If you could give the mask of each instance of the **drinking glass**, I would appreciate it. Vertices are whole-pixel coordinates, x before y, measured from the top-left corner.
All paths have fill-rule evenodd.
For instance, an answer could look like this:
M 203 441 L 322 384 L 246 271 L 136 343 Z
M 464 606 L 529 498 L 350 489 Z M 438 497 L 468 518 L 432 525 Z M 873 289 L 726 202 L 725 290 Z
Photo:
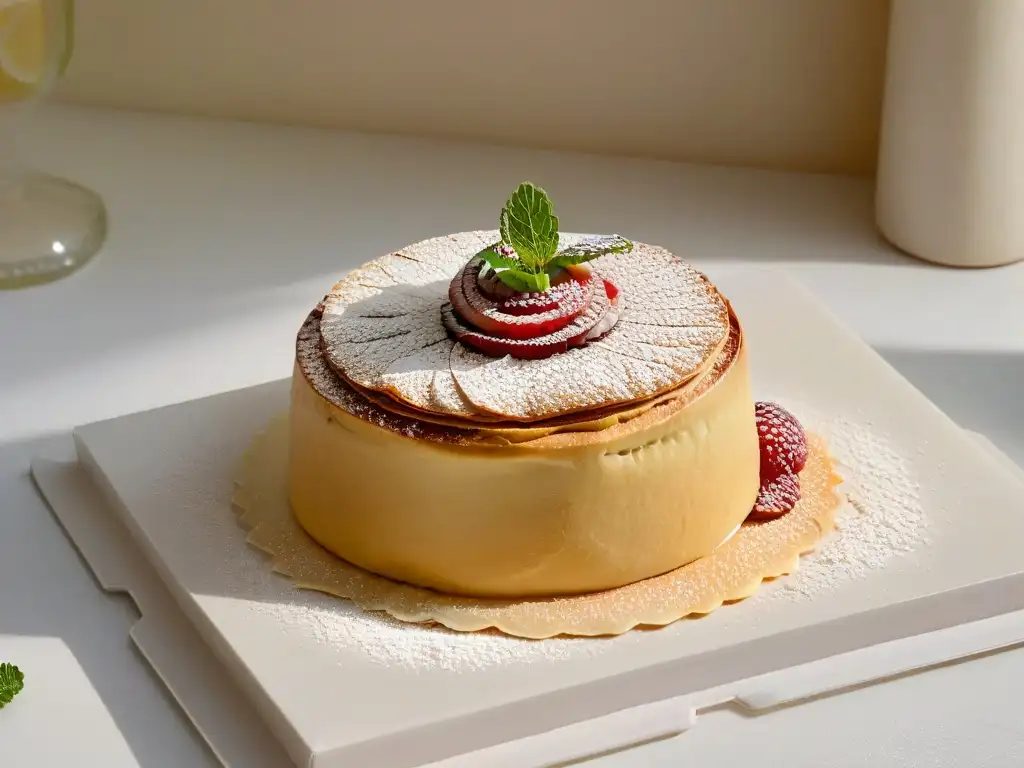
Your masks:
M 0 289 L 18 288 L 53 281 L 78 269 L 98 251 L 106 236 L 106 210 L 100 197 L 82 186 L 24 167 L 16 140 L 19 111 L 49 90 L 66 69 L 73 49 L 73 0 L 0 0 L 0 113 L 9 113 L 3 125 L 8 131 L 0 140 Z

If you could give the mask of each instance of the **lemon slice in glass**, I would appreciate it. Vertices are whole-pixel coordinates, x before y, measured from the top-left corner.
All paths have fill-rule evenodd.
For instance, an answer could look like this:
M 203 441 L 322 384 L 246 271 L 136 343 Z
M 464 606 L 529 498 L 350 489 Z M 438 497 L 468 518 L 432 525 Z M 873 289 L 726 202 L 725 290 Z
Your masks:
M 27 97 L 40 89 L 46 77 L 46 18 L 42 0 L 0 0 L 0 101 L 11 100 Z
M 71 53 L 71 2 L 67 0 L 0 0 L 0 103 L 28 98 L 39 93 L 56 77 L 63 73 Z

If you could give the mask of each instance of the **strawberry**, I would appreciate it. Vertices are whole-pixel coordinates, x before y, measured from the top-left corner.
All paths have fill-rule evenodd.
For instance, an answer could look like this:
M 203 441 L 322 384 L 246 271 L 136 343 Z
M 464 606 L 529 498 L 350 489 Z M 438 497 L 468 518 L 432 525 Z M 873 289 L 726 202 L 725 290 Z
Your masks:
M 747 519 L 754 520 L 764 520 L 776 518 L 792 510 L 800 498 L 800 485 L 798 476 L 794 473 L 786 472 L 770 480 L 762 482 L 754 507 Z
M 804 429 L 796 417 L 776 403 L 768 402 L 758 402 L 755 406 L 755 421 L 758 434 L 760 450 L 760 475 L 762 484 L 788 474 L 796 474 L 803 470 L 807 456 L 807 447 Z

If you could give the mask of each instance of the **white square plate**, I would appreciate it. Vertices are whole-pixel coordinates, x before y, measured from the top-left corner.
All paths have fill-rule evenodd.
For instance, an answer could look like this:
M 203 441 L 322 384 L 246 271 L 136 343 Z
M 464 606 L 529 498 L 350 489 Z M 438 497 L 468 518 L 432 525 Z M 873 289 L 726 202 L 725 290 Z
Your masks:
M 660 701 L 867 646 L 1024 608 L 1023 485 L 864 344 L 840 326 L 795 284 L 771 272 L 747 271 L 712 275 L 735 306 L 749 338 L 756 389 L 879 428 L 897 449 L 920 486 L 929 543 L 888 562 L 884 567 L 806 600 L 752 600 L 658 631 L 633 632 L 614 640 L 557 640 L 558 655 L 508 642 L 504 661 L 474 665 L 425 660 L 423 665 L 386 664 L 365 642 L 367 616 L 353 613 L 347 604 L 295 591 L 287 581 L 271 574 L 262 556 L 248 547 L 229 507 L 235 468 L 251 437 L 287 405 L 287 382 L 279 382 L 86 426 L 76 431 L 79 455 L 189 617 L 227 665 L 299 766 L 415 766 L 651 702 Z M 352 635 L 303 620 L 311 612 L 333 612 L 333 621 L 360 623 L 364 644 L 350 642 Z M 469 636 L 439 649 L 441 653 L 472 654 L 472 642 L 494 655 L 497 640 Z M 401 642 L 401 631 L 382 624 L 378 642 Z

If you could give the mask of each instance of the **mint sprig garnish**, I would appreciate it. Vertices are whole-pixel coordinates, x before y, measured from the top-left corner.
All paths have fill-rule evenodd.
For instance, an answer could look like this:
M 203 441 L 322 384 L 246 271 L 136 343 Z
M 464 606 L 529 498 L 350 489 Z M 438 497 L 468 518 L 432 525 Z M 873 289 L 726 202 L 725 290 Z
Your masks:
M 568 266 L 581 264 L 607 254 L 628 252 L 633 248 L 630 241 L 617 235 L 587 238 L 559 251 L 559 222 L 550 199 L 544 190 L 529 182 L 523 182 L 512 194 L 501 211 L 500 220 L 501 241 L 481 251 L 477 256 L 482 259 L 502 282 L 517 292 L 543 292 L 550 289 L 551 279 Z
M 554 214 L 552 202 L 545 192 L 531 183 L 523 182 L 510 197 L 500 215 L 500 231 L 503 243 L 514 248 L 523 265 L 535 272 L 540 272 L 558 250 L 558 219 Z
M 0 710 L 9 703 L 24 689 L 24 675 L 18 667 L 12 664 L 6 663 L 0 663 Z
M 503 283 L 518 293 L 543 293 L 551 288 L 549 275 L 545 272 L 538 274 L 529 273 L 519 269 L 497 269 L 494 273 Z
M 498 252 L 502 245 L 498 243 L 480 252 L 477 256 L 483 260 L 502 282 L 517 292 L 526 293 L 547 291 L 550 287 L 550 276 L 546 271 L 532 272 L 516 255 L 506 256 Z
M 607 254 L 628 252 L 632 250 L 632 242 L 618 235 L 599 235 L 589 237 L 567 247 L 557 254 L 547 265 L 548 270 L 563 268 L 570 265 L 581 264 Z

